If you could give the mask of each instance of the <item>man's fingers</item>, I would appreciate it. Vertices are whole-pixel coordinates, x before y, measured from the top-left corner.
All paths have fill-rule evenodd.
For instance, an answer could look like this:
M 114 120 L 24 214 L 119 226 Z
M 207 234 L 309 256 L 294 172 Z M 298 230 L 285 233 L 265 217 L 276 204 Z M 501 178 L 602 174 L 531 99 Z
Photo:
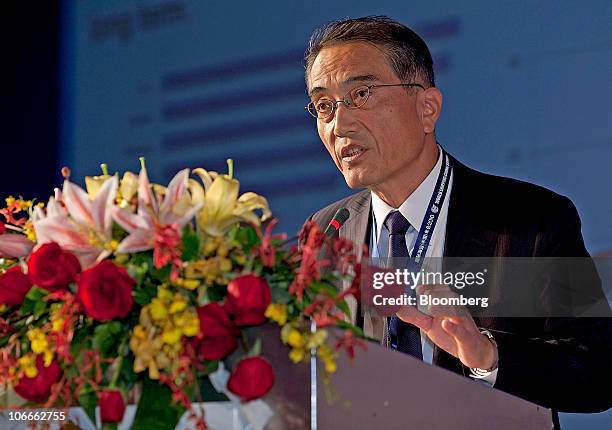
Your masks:
M 441 321 L 442 328 L 450 335 L 453 336 L 458 344 L 464 344 L 468 342 L 473 342 L 473 333 L 471 333 L 463 323 L 464 321 L 458 318 L 447 318 Z
M 414 325 L 427 332 L 431 327 L 433 318 L 421 312 L 413 306 L 406 306 L 399 310 L 396 315 L 403 321 Z

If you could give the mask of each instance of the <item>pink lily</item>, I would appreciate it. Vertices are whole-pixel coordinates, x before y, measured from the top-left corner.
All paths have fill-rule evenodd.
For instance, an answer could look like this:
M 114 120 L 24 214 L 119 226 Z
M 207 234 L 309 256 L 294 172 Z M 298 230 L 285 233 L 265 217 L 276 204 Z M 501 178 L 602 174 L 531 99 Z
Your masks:
M 87 193 L 80 187 L 66 180 L 64 184 L 62 193 L 56 192 L 56 196 L 49 199 L 46 213 L 39 208 L 35 209 L 32 219 L 38 243 L 57 242 L 63 249 L 75 253 L 83 268 L 87 268 L 102 260 L 112 253 L 113 249 L 112 236 L 112 219 L 110 211 L 115 199 L 118 182 L 117 178 L 113 176 L 106 180 L 94 199 L 90 199 Z
M 9 257 L 18 258 L 24 256 L 29 255 L 34 245 L 34 243 L 29 240 L 24 236 L 20 234 L 0 234 L 0 257 Z
M 154 262 L 156 267 L 161 267 L 170 262 L 174 263 L 172 268 L 177 269 L 180 264 L 180 253 L 178 247 L 180 243 L 181 228 L 190 221 L 201 207 L 201 204 L 193 205 L 188 190 L 189 169 L 184 169 L 176 174 L 166 189 L 163 197 L 153 193 L 144 165 L 139 174 L 138 199 L 138 205 L 137 214 L 116 206 L 112 208 L 112 215 L 115 221 L 130 233 L 118 246 L 116 252 L 121 253 L 131 253 L 154 249 Z M 176 275 L 176 269 L 172 272 Z

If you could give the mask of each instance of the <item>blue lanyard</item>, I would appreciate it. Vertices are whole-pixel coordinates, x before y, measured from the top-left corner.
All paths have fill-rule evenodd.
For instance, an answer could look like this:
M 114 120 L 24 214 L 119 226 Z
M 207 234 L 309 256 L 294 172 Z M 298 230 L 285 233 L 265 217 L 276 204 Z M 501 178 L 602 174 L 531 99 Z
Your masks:
M 448 189 L 449 180 L 452 172 L 452 168 L 448 154 L 441 148 L 442 154 L 442 165 L 426 213 L 418 233 L 415 245 L 411 257 L 413 271 L 420 271 L 423 264 L 424 258 L 437 223 L 440 211 Z
M 448 190 L 449 181 L 452 173 L 452 166 L 448 154 L 441 148 L 442 154 L 442 168 L 440 169 L 434 190 L 429 202 L 426 213 L 418 233 L 417 238 L 409 264 L 409 269 L 414 272 L 420 271 L 422 267 L 426 253 L 438 220 L 441 208 Z M 396 349 L 398 345 L 391 345 L 389 333 L 389 318 L 384 318 L 383 343 L 388 347 L 392 347 Z M 410 295 L 410 286 L 406 285 L 406 293 Z M 379 257 L 378 249 L 376 249 L 376 256 Z M 378 237 L 375 242 L 378 244 Z
M 441 147 L 442 155 L 442 165 L 436 183 L 420 228 L 418 232 L 417 237 L 412 254 L 410 257 L 411 263 L 409 268 L 415 272 L 420 271 L 422 267 L 426 253 L 438 220 L 441 208 L 446 196 L 450 179 L 452 172 L 452 167 L 450 158 L 446 152 Z M 378 249 L 375 249 L 372 256 L 376 258 L 380 256 Z M 378 238 L 376 238 L 376 244 L 378 244 Z M 374 226 L 374 233 L 377 227 Z M 378 219 L 374 221 L 378 224 Z

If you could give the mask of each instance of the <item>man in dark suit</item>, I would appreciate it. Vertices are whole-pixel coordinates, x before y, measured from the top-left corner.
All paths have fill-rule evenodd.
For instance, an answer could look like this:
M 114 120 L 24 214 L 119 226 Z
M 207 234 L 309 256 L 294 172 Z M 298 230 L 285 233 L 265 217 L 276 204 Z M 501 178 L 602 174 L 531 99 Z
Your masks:
M 351 215 L 339 231 L 340 236 L 370 246 L 370 252 L 381 257 L 414 255 L 417 243 L 423 243 L 427 257 L 588 257 L 581 234 L 578 214 L 571 200 L 538 186 L 474 171 L 448 155 L 451 174 L 443 180 L 447 157 L 436 141 L 435 126 L 442 108 L 442 93 L 435 87 L 431 56 L 425 42 L 410 29 L 384 16 L 336 21 L 314 32 L 306 54 L 306 82 L 310 99 L 307 109 L 316 120 L 319 136 L 350 187 L 364 190 L 319 211 L 312 217 L 322 228 L 326 227 L 339 208 L 347 208 Z M 554 410 L 580 412 L 604 411 L 610 407 L 612 325 L 609 318 L 481 318 L 426 315 L 413 308 L 405 308 L 388 320 L 368 313 L 353 318 L 362 324 L 366 335 L 383 340 L 393 347 L 463 375 L 485 380 L 488 384 Z M 425 239 L 421 235 L 425 217 L 436 218 L 434 226 Z M 441 199 L 433 214 L 428 207 L 438 191 Z M 413 346 L 415 329 L 421 336 Z

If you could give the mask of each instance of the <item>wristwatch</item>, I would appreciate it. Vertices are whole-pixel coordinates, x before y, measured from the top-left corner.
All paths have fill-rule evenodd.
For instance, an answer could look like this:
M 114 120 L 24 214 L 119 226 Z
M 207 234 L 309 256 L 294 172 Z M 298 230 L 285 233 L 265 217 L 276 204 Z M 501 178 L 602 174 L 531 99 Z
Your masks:
M 496 351 L 496 355 L 495 360 L 491 368 L 487 369 L 475 368 L 470 368 L 471 376 L 475 378 L 483 378 L 487 377 L 493 373 L 498 367 L 497 344 L 491 332 L 485 329 L 481 329 L 480 333 L 488 338 L 490 342 L 494 345 Z

